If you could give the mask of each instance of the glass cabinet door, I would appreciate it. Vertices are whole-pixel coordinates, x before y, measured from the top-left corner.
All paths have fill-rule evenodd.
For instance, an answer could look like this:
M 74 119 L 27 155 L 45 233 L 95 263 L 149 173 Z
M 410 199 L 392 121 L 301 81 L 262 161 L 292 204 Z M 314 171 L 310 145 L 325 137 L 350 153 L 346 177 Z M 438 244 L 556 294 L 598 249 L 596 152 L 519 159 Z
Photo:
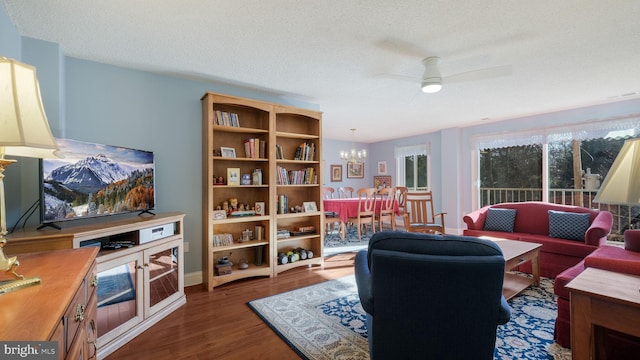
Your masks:
M 180 296 L 183 290 L 183 283 L 182 274 L 179 273 L 180 266 L 179 265 L 182 260 L 182 256 L 179 248 L 182 244 L 181 240 L 177 240 L 145 250 L 145 269 L 148 270 L 147 277 L 148 281 L 145 284 L 148 296 L 147 316 L 153 314 L 155 306 L 165 301 L 173 301 L 173 297 Z
M 99 263 L 97 277 L 98 281 L 97 292 L 97 321 L 98 337 L 105 335 L 117 328 L 124 325 L 131 326 L 131 323 L 138 323 L 142 318 L 142 303 L 140 300 L 140 292 L 142 281 L 142 271 L 138 270 L 141 258 L 140 254 L 131 254 L 103 263 Z

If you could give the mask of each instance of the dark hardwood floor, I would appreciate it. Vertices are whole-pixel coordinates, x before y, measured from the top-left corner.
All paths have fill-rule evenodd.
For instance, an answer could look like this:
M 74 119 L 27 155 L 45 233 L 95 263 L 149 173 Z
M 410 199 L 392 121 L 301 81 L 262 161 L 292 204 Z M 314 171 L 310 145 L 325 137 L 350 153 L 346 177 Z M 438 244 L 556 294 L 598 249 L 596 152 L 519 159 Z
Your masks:
M 201 285 L 185 288 L 188 303 L 107 357 L 106 360 L 135 359 L 171 360 L 186 359 L 299 359 L 298 355 L 247 306 L 247 302 L 253 300 L 352 274 L 355 253 L 344 253 L 325 258 L 325 267 L 306 267 L 294 269 L 284 272 L 273 278 L 256 278 L 237 281 L 217 287 L 211 292 L 206 292 Z

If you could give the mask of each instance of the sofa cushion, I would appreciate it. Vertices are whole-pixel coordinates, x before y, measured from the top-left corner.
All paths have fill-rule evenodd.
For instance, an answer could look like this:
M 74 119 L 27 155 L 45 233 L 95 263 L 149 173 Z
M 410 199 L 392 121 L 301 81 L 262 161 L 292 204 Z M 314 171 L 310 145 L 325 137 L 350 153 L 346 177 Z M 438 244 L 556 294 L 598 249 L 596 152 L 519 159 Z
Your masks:
M 493 208 L 488 209 L 484 225 L 483 230 L 494 231 L 509 232 L 513 232 L 515 220 L 517 212 L 517 209 Z
M 590 224 L 590 214 L 586 213 L 578 213 L 548 210 L 549 218 L 549 236 L 555 238 L 584 241 L 584 235 Z
M 620 247 L 605 245 L 600 247 L 584 259 L 585 267 L 591 267 L 616 272 L 636 275 L 640 275 L 640 253 L 626 250 Z

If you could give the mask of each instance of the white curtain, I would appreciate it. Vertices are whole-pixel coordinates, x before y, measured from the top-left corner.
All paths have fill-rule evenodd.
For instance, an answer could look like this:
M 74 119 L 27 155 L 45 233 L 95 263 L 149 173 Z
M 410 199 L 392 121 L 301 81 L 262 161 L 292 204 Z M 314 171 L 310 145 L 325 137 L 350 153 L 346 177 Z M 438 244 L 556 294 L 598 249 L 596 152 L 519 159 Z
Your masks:
M 471 141 L 472 149 L 479 150 L 493 148 L 501 148 L 515 146 L 520 146 L 572 140 L 585 140 L 599 138 L 616 138 L 637 137 L 640 133 L 640 114 L 634 114 L 629 116 L 612 118 L 562 126 L 520 131 L 475 135 L 471 137 Z
M 430 144 L 419 144 L 417 145 L 405 146 L 399 147 L 394 148 L 394 155 L 396 158 L 417 155 L 430 155 Z

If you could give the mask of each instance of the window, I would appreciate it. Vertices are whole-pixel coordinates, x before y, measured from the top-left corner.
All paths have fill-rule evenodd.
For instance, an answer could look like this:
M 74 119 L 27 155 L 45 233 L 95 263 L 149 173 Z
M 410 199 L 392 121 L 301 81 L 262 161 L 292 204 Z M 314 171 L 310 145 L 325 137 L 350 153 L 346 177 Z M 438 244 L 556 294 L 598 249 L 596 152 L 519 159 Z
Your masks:
M 428 150 L 428 145 L 417 145 L 405 147 L 396 148 L 395 152 L 396 158 L 397 180 L 398 186 L 404 186 L 411 190 L 428 190 L 429 186 L 430 164 Z
M 640 117 L 615 121 L 597 122 L 558 128 L 551 128 L 505 135 L 480 136 L 473 140 L 478 151 L 477 190 L 478 207 L 503 202 L 540 201 L 608 210 L 614 214 L 613 234 L 622 234 L 625 229 L 636 226 L 640 221 L 640 206 L 633 206 L 595 203 L 593 200 L 600 186 L 626 139 L 640 136 Z

